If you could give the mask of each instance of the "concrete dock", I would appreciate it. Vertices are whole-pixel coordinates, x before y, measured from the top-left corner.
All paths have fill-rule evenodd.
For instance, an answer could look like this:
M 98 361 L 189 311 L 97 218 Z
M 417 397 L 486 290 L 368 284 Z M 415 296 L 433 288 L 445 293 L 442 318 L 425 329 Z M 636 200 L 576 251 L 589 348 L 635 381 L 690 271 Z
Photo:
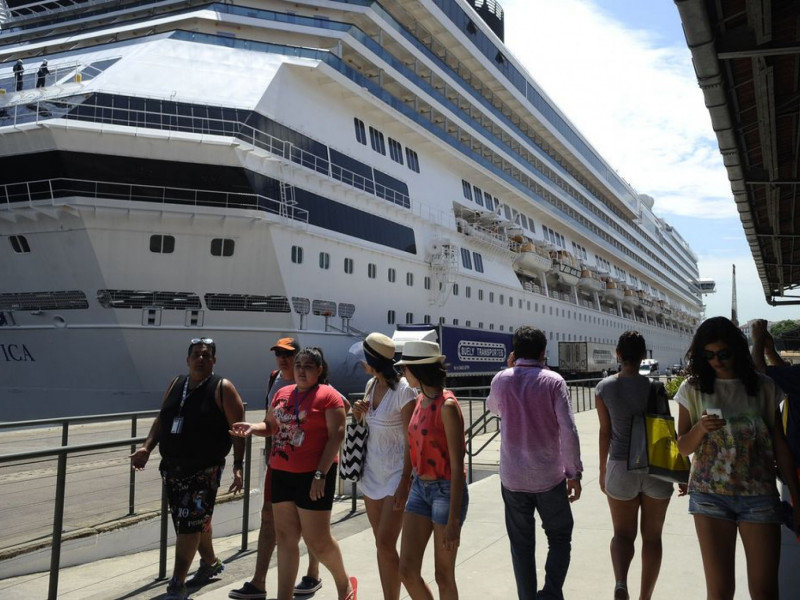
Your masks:
M 573 506 L 575 525 L 571 566 L 565 585 L 565 598 L 572 599 L 612 598 L 614 585 L 609 553 L 612 530 L 608 506 L 598 484 L 597 417 L 593 410 L 576 415 L 582 446 L 584 473 L 582 497 Z M 491 475 L 471 484 L 469 513 L 463 530 L 457 569 L 460 597 L 465 600 L 517 598 L 503 514 L 499 477 Z M 59 598 L 70 600 L 131 599 L 159 599 L 165 594 L 166 580 L 157 581 L 158 550 L 149 550 L 60 569 Z M 654 599 L 671 599 L 677 596 L 688 599 L 705 598 L 705 588 L 701 559 L 692 519 L 687 510 L 689 500 L 676 494 L 670 504 L 663 537 L 663 563 Z M 379 600 L 382 596 L 374 549 L 374 540 L 360 501 L 357 512 L 351 514 L 348 500 L 335 504 L 333 516 L 334 534 L 340 543 L 348 573 L 359 579 L 359 599 Z M 230 589 L 241 586 L 252 575 L 258 529 L 250 532 L 248 552 L 240 552 L 241 535 L 217 537 L 216 550 L 227 567 L 221 577 L 190 595 L 195 600 L 223 600 Z M 47 598 L 48 572 L 0 579 L 0 597 L 18 600 Z M 796 598 L 800 584 L 800 545 L 783 529 L 782 599 Z M 743 550 L 739 544 L 736 559 L 736 598 L 749 598 Z M 337 596 L 330 575 L 322 568 L 323 588 L 312 597 L 316 600 L 335 600 Z M 639 541 L 630 573 L 629 586 L 633 598 L 637 597 L 640 568 Z M 541 529 L 537 536 L 537 571 L 542 582 L 547 540 Z M 424 575 L 437 597 L 434 580 L 432 549 L 429 545 L 424 562 Z M 481 463 L 496 461 L 500 444 L 496 440 L 480 455 Z M 274 556 L 267 580 L 269 599 L 275 598 L 276 561 Z M 305 559 L 301 557 L 301 570 L 305 568 Z M 404 589 L 400 598 L 409 598 Z

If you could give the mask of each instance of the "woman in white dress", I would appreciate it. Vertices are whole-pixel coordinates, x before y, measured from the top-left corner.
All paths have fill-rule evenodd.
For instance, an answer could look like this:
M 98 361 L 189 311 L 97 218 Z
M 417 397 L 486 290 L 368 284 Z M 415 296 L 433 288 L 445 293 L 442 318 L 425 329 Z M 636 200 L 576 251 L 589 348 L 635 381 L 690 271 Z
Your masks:
M 385 600 L 399 600 L 401 583 L 399 572 L 399 557 L 396 546 L 403 520 L 403 512 L 411 484 L 411 469 L 407 431 L 414 410 L 416 394 L 404 378 L 400 378 L 394 366 L 395 345 L 391 338 L 379 333 L 371 333 L 363 343 L 364 357 L 362 363 L 366 372 L 372 376 L 366 387 L 364 399 L 353 403 L 353 416 L 359 420 L 365 419 L 369 429 L 366 456 L 361 479 L 361 486 L 367 513 L 376 541 L 378 567 Z

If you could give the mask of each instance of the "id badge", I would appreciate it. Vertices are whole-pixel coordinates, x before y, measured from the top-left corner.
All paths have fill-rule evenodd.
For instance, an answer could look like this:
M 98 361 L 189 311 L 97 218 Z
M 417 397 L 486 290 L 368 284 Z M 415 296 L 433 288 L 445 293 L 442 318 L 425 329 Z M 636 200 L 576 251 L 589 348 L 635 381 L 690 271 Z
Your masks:
M 183 417 L 179 416 L 174 418 L 171 429 L 171 434 L 180 434 L 182 430 L 183 421 Z

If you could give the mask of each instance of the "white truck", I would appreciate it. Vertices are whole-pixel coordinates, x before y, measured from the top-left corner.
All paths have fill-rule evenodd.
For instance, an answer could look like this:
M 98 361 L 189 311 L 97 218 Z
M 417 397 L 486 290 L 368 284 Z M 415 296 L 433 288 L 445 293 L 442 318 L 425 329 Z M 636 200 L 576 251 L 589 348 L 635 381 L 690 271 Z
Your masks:
M 558 345 L 559 355 L 558 371 L 567 379 L 576 379 L 600 377 L 604 373 L 609 374 L 618 371 L 618 365 L 615 346 L 610 344 L 582 341 L 565 342 L 561 340 Z

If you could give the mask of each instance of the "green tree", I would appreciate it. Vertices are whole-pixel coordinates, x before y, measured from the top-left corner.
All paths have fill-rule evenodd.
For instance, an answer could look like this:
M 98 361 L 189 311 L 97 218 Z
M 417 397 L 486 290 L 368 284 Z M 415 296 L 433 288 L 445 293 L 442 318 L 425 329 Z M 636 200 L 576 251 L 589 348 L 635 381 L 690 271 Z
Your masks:
M 677 392 L 678 389 L 685 378 L 684 376 L 677 376 L 671 378 L 665 383 L 665 387 L 668 399 L 672 399 Z
M 800 321 L 796 320 L 781 320 L 770 327 L 770 333 L 776 338 L 782 337 L 789 333 L 796 333 L 796 330 L 800 329 Z

